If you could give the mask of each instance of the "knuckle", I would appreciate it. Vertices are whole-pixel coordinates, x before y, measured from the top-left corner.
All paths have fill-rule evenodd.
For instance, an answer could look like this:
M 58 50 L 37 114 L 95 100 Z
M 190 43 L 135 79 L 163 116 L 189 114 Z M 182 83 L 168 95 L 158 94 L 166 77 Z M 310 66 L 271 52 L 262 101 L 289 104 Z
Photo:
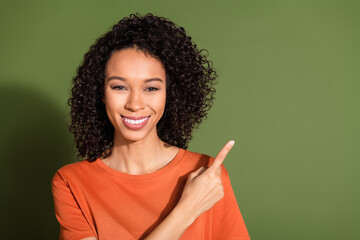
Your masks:
M 224 195 L 224 191 L 222 187 L 219 191 L 220 196 L 223 197 Z
M 221 152 L 218 156 L 219 159 L 223 160 L 226 156 L 225 152 Z
M 207 172 L 203 174 L 205 176 L 203 177 L 207 177 L 205 178 L 209 180 L 213 179 L 214 173 L 212 172 Z
M 223 198 L 224 194 L 224 190 L 223 187 L 220 187 L 218 190 L 218 196 L 221 198 Z
M 222 185 L 222 182 L 220 178 L 214 178 L 214 182 L 218 185 Z
M 220 194 L 220 195 L 221 200 L 224 196 L 224 191 L 221 191 Z
M 216 195 L 216 198 L 218 201 L 224 197 L 224 193 L 220 192 L 219 191 Z

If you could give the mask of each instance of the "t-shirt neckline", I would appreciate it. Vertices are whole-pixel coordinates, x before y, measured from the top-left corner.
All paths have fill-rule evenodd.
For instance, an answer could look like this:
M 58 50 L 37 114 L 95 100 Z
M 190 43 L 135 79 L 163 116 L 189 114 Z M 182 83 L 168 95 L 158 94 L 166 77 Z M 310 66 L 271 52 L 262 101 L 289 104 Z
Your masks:
M 110 174 L 117 177 L 130 180 L 147 180 L 164 174 L 177 165 L 179 162 L 183 157 L 186 151 L 185 149 L 179 148 L 178 152 L 175 156 L 168 164 L 161 168 L 151 173 L 144 174 L 138 175 L 134 175 L 122 172 L 121 172 L 110 167 L 101 160 L 101 158 L 96 159 L 94 162 L 96 164 L 104 170 Z

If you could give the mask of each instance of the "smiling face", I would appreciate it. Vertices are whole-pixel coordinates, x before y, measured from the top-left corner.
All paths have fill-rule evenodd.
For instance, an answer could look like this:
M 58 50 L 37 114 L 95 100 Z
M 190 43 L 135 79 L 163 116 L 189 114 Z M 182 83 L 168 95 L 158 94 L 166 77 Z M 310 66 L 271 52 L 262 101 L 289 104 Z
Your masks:
M 157 137 L 156 125 L 161 118 L 164 112 L 166 99 L 166 73 L 160 61 L 150 56 L 135 48 L 126 48 L 113 53 L 106 65 L 105 73 L 104 94 L 103 101 L 106 107 L 107 115 L 115 130 L 115 137 L 120 137 L 122 141 L 138 141 L 150 137 Z

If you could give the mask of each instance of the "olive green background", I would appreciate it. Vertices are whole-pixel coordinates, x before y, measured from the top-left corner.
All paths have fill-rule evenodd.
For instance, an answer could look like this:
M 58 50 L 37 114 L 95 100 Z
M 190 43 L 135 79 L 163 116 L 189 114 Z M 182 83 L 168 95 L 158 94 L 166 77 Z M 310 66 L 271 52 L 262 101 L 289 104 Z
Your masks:
M 97 38 L 122 18 L 134 12 L 146 13 L 150 12 L 170 19 L 187 30 L 199 47 L 207 49 L 219 76 L 216 99 L 207 119 L 195 132 L 189 149 L 214 156 L 228 140 L 235 139 L 236 143 L 224 163 L 229 173 L 237 200 L 252 239 L 360 239 L 359 217 L 360 115 L 360 67 L 360 5 L 358 1 L 339 0 L 335 1 L 265 1 L 93 1 L 0 1 L 0 80 L 1 132 L 0 145 L 1 231 L 2 239 L 58 239 L 58 224 L 55 218 L 50 187 L 51 178 L 57 169 L 66 164 L 74 161 L 72 138 L 67 131 L 68 108 L 66 103 L 75 71 L 89 47 Z

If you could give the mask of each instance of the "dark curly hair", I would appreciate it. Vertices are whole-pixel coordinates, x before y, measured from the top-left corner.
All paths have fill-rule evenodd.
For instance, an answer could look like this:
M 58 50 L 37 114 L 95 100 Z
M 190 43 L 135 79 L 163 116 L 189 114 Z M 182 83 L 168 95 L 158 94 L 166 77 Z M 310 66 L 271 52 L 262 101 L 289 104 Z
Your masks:
M 112 29 L 97 39 L 85 56 L 72 81 L 73 85 L 71 92 L 72 96 L 68 99 L 68 103 L 71 108 L 70 114 L 71 122 L 68 129 L 73 133 L 78 152 L 77 157 L 87 158 L 91 162 L 102 156 L 103 158 L 110 157 L 114 134 L 114 128 L 107 116 L 104 104 L 101 100 L 104 93 L 105 66 L 112 53 L 125 48 L 137 48 L 147 54 L 159 60 L 164 65 L 166 76 L 166 103 L 164 113 L 157 125 L 157 131 L 159 138 L 167 144 L 186 149 L 192 137 L 192 130 L 200 124 L 202 120 L 207 117 L 207 111 L 211 108 L 215 90 L 213 86 L 216 82 L 217 75 L 211 61 L 207 60 L 208 52 L 204 49 L 199 50 L 196 44 L 192 42 L 191 37 L 186 35 L 184 28 L 178 26 L 167 18 L 155 16 L 149 13 L 144 16 L 137 13 L 124 18 L 114 25 Z

